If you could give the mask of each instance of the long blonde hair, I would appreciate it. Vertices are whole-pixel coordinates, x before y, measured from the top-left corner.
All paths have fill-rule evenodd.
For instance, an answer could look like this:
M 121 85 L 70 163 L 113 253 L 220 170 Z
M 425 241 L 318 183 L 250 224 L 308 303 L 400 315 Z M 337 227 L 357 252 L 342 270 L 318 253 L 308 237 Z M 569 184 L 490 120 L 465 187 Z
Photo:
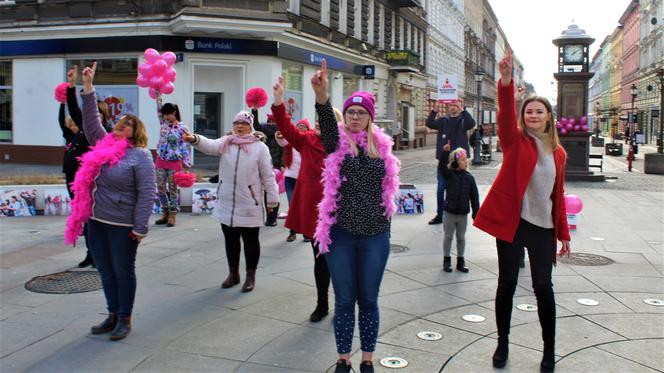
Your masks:
M 529 97 L 523 102 L 518 122 L 518 125 L 523 135 L 527 135 L 525 123 L 525 111 L 528 104 L 532 102 L 538 102 L 544 105 L 549 115 L 544 133 L 549 134 L 545 138 L 551 147 L 552 152 L 560 145 L 560 142 L 553 118 L 553 111 L 552 106 L 548 100 L 544 97 L 534 95 Z
M 380 154 L 377 148 L 375 138 L 373 120 L 369 117 L 369 122 L 366 129 L 367 133 L 367 146 L 366 153 L 368 157 L 373 158 L 380 158 Z M 343 130 L 348 140 L 353 156 L 358 156 L 358 149 L 357 145 L 352 138 L 348 130 L 344 124 Z

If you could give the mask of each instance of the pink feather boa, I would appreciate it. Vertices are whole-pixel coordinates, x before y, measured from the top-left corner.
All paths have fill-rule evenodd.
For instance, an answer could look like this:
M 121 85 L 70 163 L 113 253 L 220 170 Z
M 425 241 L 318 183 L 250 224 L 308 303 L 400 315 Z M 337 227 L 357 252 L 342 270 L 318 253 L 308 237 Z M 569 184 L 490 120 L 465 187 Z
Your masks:
M 337 210 L 338 192 L 342 182 L 340 171 L 342 163 L 346 155 L 351 154 L 351 147 L 341 123 L 339 129 L 339 144 L 337 150 L 326 157 L 322 180 L 324 188 L 323 197 L 319 205 L 319 216 L 314 238 L 319 245 L 319 255 L 328 253 L 331 242 L 330 235 L 331 227 L 337 222 L 333 214 Z M 382 181 L 382 201 L 381 206 L 385 209 L 384 214 L 388 219 L 395 213 L 396 207 L 393 198 L 399 187 L 399 174 L 400 162 L 392 153 L 393 140 L 380 128 L 374 125 L 374 137 L 378 151 L 385 164 L 385 174 Z M 367 131 L 357 133 L 351 133 L 351 137 L 358 146 L 367 150 Z
M 97 142 L 95 146 L 90 146 L 90 151 L 84 154 L 81 158 L 81 165 L 71 186 L 74 197 L 71 203 L 72 214 L 67 219 L 64 237 L 65 244 L 70 244 L 75 246 L 78 238 L 82 233 L 84 225 L 88 220 L 92 214 L 93 197 L 92 194 L 96 178 L 98 177 L 104 164 L 108 164 L 109 168 L 113 167 L 116 163 L 124 157 L 126 150 L 132 145 L 125 139 L 117 139 L 111 134 L 107 134 L 104 138 Z

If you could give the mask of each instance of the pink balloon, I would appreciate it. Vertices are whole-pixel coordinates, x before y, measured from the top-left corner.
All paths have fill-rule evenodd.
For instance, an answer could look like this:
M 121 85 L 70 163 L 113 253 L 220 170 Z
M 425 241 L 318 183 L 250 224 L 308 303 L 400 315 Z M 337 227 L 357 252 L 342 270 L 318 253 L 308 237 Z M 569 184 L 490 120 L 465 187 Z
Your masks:
M 560 119 L 560 123 L 564 126 L 566 126 L 567 122 L 568 124 L 568 119 L 564 117 L 563 117 Z
M 557 121 L 555 124 L 558 129 L 562 128 L 562 124 L 561 123 Z
M 160 87 L 159 91 L 164 94 L 170 94 L 174 91 L 174 87 L 173 83 L 170 82 L 166 82 Z
M 168 67 L 165 61 L 164 61 L 160 59 L 151 64 L 150 71 L 152 72 L 152 76 L 161 76 L 163 73 Z
M 571 131 L 573 128 L 573 124 L 572 124 L 568 122 L 565 126 L 564 128 L 568 131 Z
M 570 117 L 568 121 L 568 123 L 572 123 L 570 124 L 575 125 L 576 123 L 576 122 L 575 118 L 571 117 Z
M 151 64 L 160 58 L 159 52 L 152 48 L 149 48 L 144 51 L 144 56 L 146 61 Z
M 148 78 L 152 76 L 151 69 L 151 64 L 146 62 L 145 62 L 138 65 L 138 70 L 139 74 L 143 75 Z
M 163 73 L 162 77 L 164 77 L 164 79 L 169 81 L 171 82 L 175 82 L 176 78 L 176 70 L 172 68 L 169 68 Z
M 157 93 L 155 89 L 153 88 L 149 88 L 149 95 L 152 99 L 156 99 L 157 97 Z
M 581 128 L 581 130 L 587 132 L 589 131 L 589 127 L 586 125 L 582 125 Z
M 577 214 L 581 212 L 583 208 L 583 204 L 579 196 L 572 194 L 566 194 L 564 198 L 565 200 L 565 204 L 566 210 L 568 214 Z
M 149 87 L 150 83 L 150 79 L 149 79 L 144 75 L 139 75 L 136 80 L 136 84 L 140 87 L 144 88 Z
M 579 122 L 580 125 L 586 125 L 588 123 L 588 119 L 587 116 L 583 115 L 585 116 L 580 117 Z
M 578 132 L 579 130 L 580 132 L 580 125 L 574 125 L 573 128 L 573 130 Z
M 566 128 L 561 128 L 560 130 L 560 134 L 562 135 L 566 135 L 568 132 Z
M 152 76 L 154 77 L 150 78 L 150 87 L 155 88 L 153 89 L 158 89 L 163 85 L 164 81 L 162 77 L 160 76 Z
M 171 66 L 175 64 L 177 60 L 177 56 L 172 52 L 168 51 L 162 54 L 161 57 L 167 64 L 169 66 Z

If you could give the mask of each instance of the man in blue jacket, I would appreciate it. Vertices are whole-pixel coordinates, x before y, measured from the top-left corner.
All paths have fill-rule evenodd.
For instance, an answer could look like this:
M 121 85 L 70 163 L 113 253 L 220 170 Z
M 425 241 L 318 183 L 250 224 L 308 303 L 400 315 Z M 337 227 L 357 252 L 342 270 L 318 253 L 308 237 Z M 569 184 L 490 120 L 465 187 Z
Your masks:
M 449 103 L 446 116 L 442 114 L 443 104 L 439 102 L 436 103 L 435 109 L 430 114 L 425 123 L 428 128 L 437 130 L 436 143 L 436 159 L 438 160 L 437 177 L 438 186 L 437 189 L 437 212 L 435 217 L 428 222 L 432 225 L 442 223 L 445 199 L 445 179 L 443 175 L 443 171 L 448 162 L 450 150 L 460 147 L 464 148 L 468 154 L 470 154 L 468 136 L 467 131 L 475 128 L 475 122 L 471 115 L 465 109 L 463 97 L 458 99 L 460 100 Z

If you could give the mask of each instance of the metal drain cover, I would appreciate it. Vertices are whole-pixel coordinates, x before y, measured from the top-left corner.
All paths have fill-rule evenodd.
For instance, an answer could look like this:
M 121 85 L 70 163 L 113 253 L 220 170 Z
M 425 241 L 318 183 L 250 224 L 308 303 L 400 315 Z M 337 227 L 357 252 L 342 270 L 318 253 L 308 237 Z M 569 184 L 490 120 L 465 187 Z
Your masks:
M 380 363 L 381 365 L 388 368 L 393 368 L 395 369 L 407 367 L 408 363 L 405 359 L 398 357 L 386 357 L 382 359 L 381 358 Z
M 664 301 L 659 299 L 643 299 L 644 303 L 655 306 L 664 306 Z
M 537 306 L 530 304 L 519 304 L 515 307 L 518 309 L 522 311 L 530 312 L 537 311 Z
M 431 331 L 422 331 L 417 334 L 417 336 L 421 339 L 429 341 L 434 341 L 442 339 L 442 335 L 439 333 Z
M 410 250 L 407 246 L 403 245 L 393 244 L 390 245 L 391 249 L 391 252 L 394 253 L 400 253 L 405 252 Z
M 580 304 L 588 306 L 595 306 L 599 305 L 599 302 L 595 300 L 591 299 L 581 298 L 582 299 L 577 299 L 577 302 Z
M 484 316 L 472 314 L 468 314 L 463 316 L 462 317 L 462 318 L 464 321 L 476 323 L 484 322 L 486 319 Z
M 604 256 L 594 254 L 582 253 L 571 253 L 568 257 L 564 256 L 559 259 L 560 262 L 565 264 L 587 266 L 597 266 L 613 264 L 614 260 Z
M 35 277 L 30 280 L 25 284 L 25 288 L 30 291 L 38 293 L 55 294 L 72 294 L 93 291 L 101 289 L 102 285 L 99 273 L 96 271 L 66 271 L 62 272 Z

